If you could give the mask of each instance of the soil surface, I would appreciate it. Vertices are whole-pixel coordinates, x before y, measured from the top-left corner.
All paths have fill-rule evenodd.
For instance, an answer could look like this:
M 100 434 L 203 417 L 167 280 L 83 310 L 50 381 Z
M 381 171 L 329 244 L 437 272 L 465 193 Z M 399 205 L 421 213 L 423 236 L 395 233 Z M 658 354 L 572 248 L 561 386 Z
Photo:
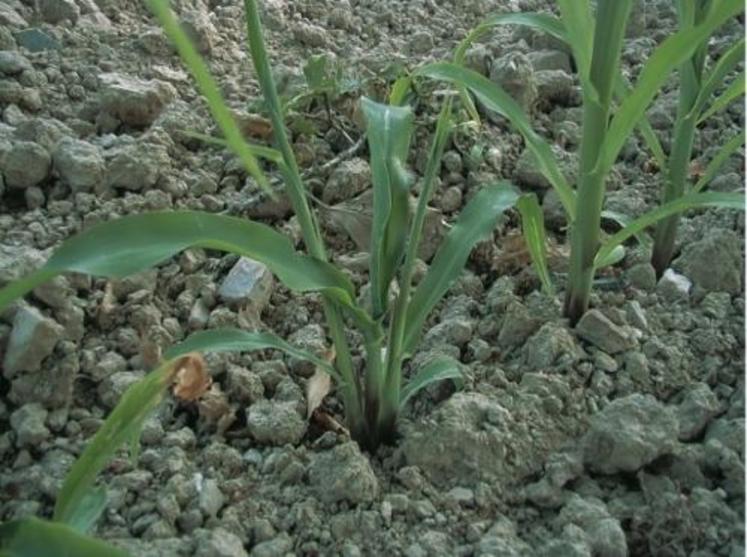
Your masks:
M 515 556 L 736 556 L 744 554 L 744 213 L 720 210 L 694 211 L 682 220 L 674 268 L 657 282 L 645 247 L 630 244 L 625 260 L 600 276 L 589 311 L 575 328 L 560 315 L 568 249 L 562 209 L 515 132 L 502 117 L 483 113 L 483 124 L 460 124 L 446 153 L 421 255 L 426 265 L 450 223 L 481 185 L 503 179 L 540 196 L 552 239 L 551 258 L 558 296 L 544 296 L 521 244 L 517 215 L 510 213 L 471 256 L 467 268 L 431 317 L 413 364 L 439 353 L 459 358 L 467 376 L 460 390 L 443 383 L 420 393 L 404 412 L 398 444 L 368 455 L 327 422 L 306 421 L 305 386 L 314 368 L 272 352 L 206 356 L 215 387 L 198 403 L 164 402 L 146 425 L 136 463 L 123 450 L 100 479 L 110 488 L 110 503 L 95 533 L 139 556 L 260 557 L 294 555 Z M 134 0 L 1 0 L 0 16 L 0 285 L 40 265 L 55 244 L 95 222 L 155 209 L 188 208 L 255 218 L 299 239 L 287 201 L 265 198 L 232 155 L 185 132 L 216 133 L 206 108 L 166 38 L 142 4 Z M 115 282 L 72 274 L 55 280 L 0 315 L 0 520 L 32 515 L 49 516 L 64 474 L 128 386 L 144 375 L 157 347 L 166 348 L 192 331 L 221 326 L 269 330 L 320 354 L 328 348 L 319 298 L 294 296 L 255 262 L 193 249 L 151 271 Z M 366 285 L 367 212 L 370 208 L 370 171 L 356 103 L 362 94 L 382 99 L 393 78 L 425 61 L 447 59 L 459 40 L 491 11 L 547 10 L 553 3 L 540 0 L 265 0 L 262 7 L 268 45 L 282 95 L 290 102 L 288 124 L 333 256 L 361 289 Z M 564 46 L 534 32 L 506 27 L 485 38 L 467 54 L 468 65 L 502 84 L 531 114 L 535 128 L 552 142 L 571 179 L 575 171 L 581 123 L 579 82 Z M 172 4 L 202 52 L 248 137 L 268 141 L 262 103 L 244 45 L 243 8 L 239 0 L 176 0 Z M 632 218 L 657 205 L 662 177 L 639 138 L 629 140 L 609 182 L 606 208 Z M 671 1 L 649 0 L 636 7 L 625 44 L 624 71 L 634 78 L 649 52 L 677 26 Z M 720 144 L 743 127 L 744 109 L 738 102 L 703 125 L 695 138 L 693 174 L 704 168 Z M 418 126 L 410 166 L 421 177 L 442 91 L 423 83 L 415 106 Z M 648 114 L 665 148 L 669 148 L 677 100 L 676 74 Z M 327 96 L 308 94 L 303 70 L 311 56 L 320 55 L 339 72 Z M 745 158 L 740 151 L 709 185 L 720 192 L 743 189 Z M 733 19 L 709 44 L 714 59 L 744 33 L 743 23 Z M 342 407 L 334 392 L 323 403 L 325 414 L 342 422 Z

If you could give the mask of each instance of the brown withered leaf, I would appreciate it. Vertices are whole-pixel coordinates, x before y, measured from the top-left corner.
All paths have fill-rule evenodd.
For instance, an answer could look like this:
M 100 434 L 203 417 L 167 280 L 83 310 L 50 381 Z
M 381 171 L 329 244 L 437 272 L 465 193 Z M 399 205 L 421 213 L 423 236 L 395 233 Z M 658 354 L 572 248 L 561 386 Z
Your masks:
M 522 232 L 517 229 L 511 231 L 501 238 L 498 244 L 500 250 L 493 262 L 493 269 L 501 274 L 515 274 L 532 266 L 531 256 L 527 248 Z M 557 243 L 552 236 L 548 236 L 547 249 L 547 262 L 550 269 L 556 271 L 561 271 L 567 268 L 569 253 L 567 246 Z
M 258 115 L 237 111 L 232 111 L 232 114 L 243 136 L 247 139 L 269 139 L 272 134 L 272 123 L 267 119 Z
M 321 409 L 317 409 L 313 412 L 312 419 L 322 430 L 331 431 L 339 435 L 344 435 L 349 437 L 350 433 L 347 428 L 334 418 L 333 416 Z
M 212 384 L 212 380 L 209 375 L 203 358 L 199 353 L 193 352 L 181 357 L 174 363 L 171 376 L 173 383 L 172 391 L 175 397 L 181 400 L 189 402 L 196 400 L 206 393 Z
M 331 389 L 331 378 L 329 374 L 321 368 L 317 367 L 314 374 L 310 377 L 306 385 L 307 407 L 307 419 L 311 418 L 315 411 L 321 404 Z M 335 357 L 334 349 L 330 349 L 323 355 L 323 359 L 331 363 L 334 361 Z

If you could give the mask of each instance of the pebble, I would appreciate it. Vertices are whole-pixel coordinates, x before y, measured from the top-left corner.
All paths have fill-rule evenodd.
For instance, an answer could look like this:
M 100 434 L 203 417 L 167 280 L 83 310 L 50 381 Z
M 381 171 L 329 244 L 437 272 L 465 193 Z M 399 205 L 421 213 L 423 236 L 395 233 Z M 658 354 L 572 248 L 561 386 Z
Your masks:
M 614 474 L 620 472 L 634 472 L 659 457 L 672 452 L 677 442 L 679 426 L 674 410 L 662 404 L 651 395 L 643 395 L 636 393 L 613 401 L 600 412 L 592 417 L 590 429 L 583 438 L 584 464 L 592 471 L 605 474 Z
M 306 431 L 307 424 L 299 413 L 295 402 L 277 402 L 266 400 L 262 400 L 251 405 L 247 412 L 247 426 L 251 434 L 259 443 L 276 445 L 295 444 L 299 443 Z
M 0 51 L 0 73 L 9 76 L 17 75 L 27 70 L 31 70 L 32 66 L 28 59 L 19 52 L 10 50 Z
M 599 310 L 593 309 L 588 311 L 582 316 L 577 325 L 575 330 L 580 337 L 601 349 L 609 354 L 615 354 L 633 348 L 636 344 L 634 338 L 626 330 L 612 322 Z
M 64 332 L 63 328 L 52 319 L 41 314 L 40 310 L 24 304 L 16 313 L 14 319 L 3 362 L 3 375 L 7 378 L 12 378 L 20 371 L 35 371 L 39 369 L 43 360 L 51 354 Z
M 360 452 L 357 443 L 350 441 L 336 446 L 330 450 L 314 454 L 308 470 L 310 484 L 321 501 L 328 503 L 344 501 L 354 504 L 370 502 L 378 498 L 379 488 L 378 479 L 374 473 L 368 458 Z
M 129 126 L 140 129 L 149 127 L 162 111 L 176 96 L 176 91 L 173 86 L 168 83 L 158 80 L 145 81 L 134 77 L 117 73 L 105 73 L 98 76 L 101 83 L 100 101 L 102 108 L 109 114 Z
M 258 312 L 262 311 L 269 301 L 272 291 L 274 279 L 271 273 L 267 267 L 261 263 L 246 257 L 240 257 L 224 279 L 218 290 L 218 295 L 224 302 L 236 306 L 250 306 Z
M 687 388 L 682 400 L 677 408 L 677 413 L 679 424 L 679 440 L 684 441 L 689 441 L 697 438 L 704 430 L 713 418 L 717 416 L 720 410 L 720 405 L 717 397 L 705 383 L 697 383 Z
M 527 56 L 519 52 L 509 52 L 509 53 L 493 61 L 490 70 L 490 80 L 497 84 L 507 92 L 520 106 L 526 113 L 530 112 L 537 98 L 537 86 L 531 62 Z
M 13 412 L 10 417 L 10 423 L 12 428 L 16 435 L 16 446 L 19 448 L 27 447 L 36 448 L 50 436 L 50 432 L 45 425 L 45 421 L 48 413 L 39 403 L 28 403 Z
M 74 192 L 89 191 L 93 189 L 96 184 L 102 181 L 105 169 L 105 162 L 100 148 L 85 141 L 68 138 L 64 138 L 57 145 L 53 153 L 53 162 L 54 168 L 61 178 Z
M 350 199 L 361 193 L 371 185 L 371 170 L 368 162 L 364 159 L 356 157 L 352 159 L 344 161 L 333 171 L 324 188 L 322 194 L 322 198 L 325 203 L 334 203 Z
M 656 290 L 658 294 L 668 301 L 675 301 L 689 298 L 692 282 L 685 276 L 677 273 L 671 269 L 667 269 L 663 274 L 656 286 Z
M 80 7 L 72 0 L 37 0 L 36 5 L 43 21 L 52 24 L 56 24 L 68 21 L 75 24 L 80 16 Z
M 0 168 L 4 176 L 6 185 L 10 188 L 24 189 L 40 184 L 48 177 L 51 166 L 51 157 L 48 151 L 39 144 L 28 141 L 20 141 L 15 143 L 10 150 L 1 161 Z
M 237 535 L 222 528 L 218 527 L 210 531 L 196 531 L 195 536 L 197 543 L 197 547 L 193 557 L 248 557 L 248 553 L 244 548 L 243 543 Z
M 705 238 L 688 244 L 683 247 L 682 254 L 673 262 L 673 268 L 682 273 L 692 280 L 695 286 L 707 292 L 722 291 L 738 295 L 742 289 L 743 268 L 742 263 L 743 255 L 740 246 L 741 240 L 734 232 L 720 229 L 714 229 Z
M 28 28 L 14 34 L 15 39 L 19 47 L 24 48 L 31 52 L 40 52 L 50 50 L 57 50 L 62 47 L 56 38 L 39 28 Z
M 626 271 L 625 276 L 630 285 L 644 291 L 652 291 L 656 286 L 656 273 L 653 267 L 650 263 L 646 262 L 647 263 L 639 263 L 632 266 Z

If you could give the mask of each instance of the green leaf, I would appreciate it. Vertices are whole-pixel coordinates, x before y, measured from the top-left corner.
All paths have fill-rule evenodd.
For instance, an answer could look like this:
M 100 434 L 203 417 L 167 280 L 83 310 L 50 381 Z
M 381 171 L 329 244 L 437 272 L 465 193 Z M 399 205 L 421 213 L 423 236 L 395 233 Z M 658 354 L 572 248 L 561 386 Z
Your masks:
M 708 109 L 702 114 L 698 120 L 698 125 L 713 115 L 724 109 L 738 98 L 744 96 L 745 90 L 745 72 L 743 72 L 738 76 L 736 77 L 721 95 L 716 98 Z
M 595 269 L 600 269 L 617 264 L 619 262 L 625 257 L 626 251 L 625 247 L 621 245 L 617 245 L 611 251 L 606 253 L 604 259 L 595 260 Z
M 72 513 L 66 522 L 72 528 L 76 531 L 82 534 L 89 533 L 105 509 L 108 501 L 106 489 L 102 487 L 98 487 L 87 490 L 78 504 L 72 509 Z
M 733 137 L 725 144 L 721 148 L 709 163 L 700 179 L 692 188 L 692 192 L 699 192 L 712 181 L 721 167 L 729 158 L 733 154 L 739 150 L 745 144 L 745 133 L 742 129 L 738 134 Z
M 146 0 L 150 9 L 159 20 L 166 34 L 175 46 L 180 56 L 192 75 L 215 120 L 224 135 L 229 146 L 240 159 L 249 173 L 268 194 L 274 198 L 274 194 L 252 151 L 247 145 L 225 102 L 222 98 L 219 87 L 210 74 L 207 66 L 174 16 L 166 0 Z
M 447 236 L 439 248 L 426 274 L 414 292 L 408 308 L 402 347 L 404 354 L 411 353 L 425 321 L 428 315 L 461 272 L 474 245 L 491 232 L 501 214 L 516 203 L 518 195 L 511 185 L 506 182 L 483 187 L 464 208 Z
M 30 517 L 5 523 L 0 525 L 0 555 L 11 557 L 129 557 L 127 553 L 104 542 L 83 535 L 64 525 L 39 519 L 34 517 Z
M 307 360 L 322 368 L 329 374 L 339 381 L 339 375 L 333 367 L 325 360 L 308 351 L 295 347 L 276 335 L 265 332 L 249 332 L 233 328 L 220 328 L 194 333 L 183 341 L 171 347 L 165 352 L 164 357 L 170 359 L 192 352 L 238 352 L 271 349 L 276 349 L 284 352 L 296 358 Z
M 409 190 L 412 181 L 405 168 L 413 125 L 413 116 L 410 107 L 398 107 L 376 103 L 364 97 L 361 104 L 367 123 L 367 136 L 370 153 L 373 187 L 373 219 L 371 236 L 370 269 L 371 294 L 373 311 L 372 316 L 376 320 L 382 317 L 387 307 L 389 287 L 404 254 L 409 217 Z
M 736 193 L 703 192 L 701 193 L 692 193 L 670 202 L 664 204 L 634 220 L 624 228 L 607 239 L 598 252 L 595 259 L 595 268 L 609 260 L 613 251 L 625 241 L 662 219 L 695 208 L 714 207 L 744 210 L 745 198 L 744 194 Z
M 424 388 L 432 383 L 448 379 L 452 379 L 459 383 L 463 377 L 459 362 L 451 358 L 443 356 L 435 358 L 420 368 L 417 372 L 403 388 L 401 392 L 400 403 L 400 408 L 404 407 L 411 397 Z
M 569 221 L 573 221 L 575 217 L 575 194 L 563 175 L 553 155 L 550 145 L 534 131 L 528 117 L 517 103 L 500 87 L 478 73 L 454 64 L 441 62 L 427 65 L 418 69 L 415 74 L 426 76 L 434 79 L 448 81 L 468 88 L 487 108 L 496 112 L 507 118 L 523 136 L 528 148 L 534 155 L 540 171 L 548 180 L 555 189 L 569 217 Z
M 553 295 L 554 289 L 547 265 L 546 252 L 546 235 L 544 223 L 544 215 L 536 197 L 534 193 L 520 196 L 516 204 L 521 216 L 522 229 L 526 245 L 532 259 L 533 264 L 546 294 Z
M 603 210 L 600 216 L 604 219 L 612 221 L 618 224 L 620 228 L 624 228 L 630 224 L 633 219 L 627 215 L 615 211 Z M 635 235 L 639 244 L 645 247 L 649 247 L 652 243 L 650 239 L 643 233 L 640 233 Z
M 591 99 L 596 99 L 596 93 L 591 83 L 590 73 L 593 53 L 593 42 L 595 27 L 595 22 L 590 10 L 590 2 L 583 0 L 558 0 L 562 21 L 578 70 L 581 81 L 587 95 Z
M 696 118 L 700 116 L 708 101 L 716 90 L 722 85 L 728 75 L 738 64 L 744 60 L 745 52 L 745 39 L 743 38 L 725 52 L 721 56 L 712 69 L 703 81 L 692 109 L 692 113 Z
M 169 374 L 172 368 L 172 362 L 165 362 L 160 367 L 129 387 L 125 392 L 119 402 L 74 464 L 67 475 L 57 498 L 53 520 L 75 526 L 81 525 L 82 517 L 90 516 L 86 507 L 98 497 L 90 491 L 96 477 L 117 450 L 125 443 L 130 440 L 134 432 L 139 432 L 150 413 L 158 404 L 169 385 Z
M 613 165 L 621 149 L 651 102 L 655 98 L 673 70 L 691 56 L 701 43 L 709 38 L 712 33 L 730 17 L 739 12 L 743 4 L 742 0 L 721 0 L 714 8 L 709 16 L 702 24 L 676 32 L 664 41 L 647 60 L 630 95 L 620 104 L 609 126 L 600 153 L 595 172 L 605 175 Z
M 328 64 L 329 60 L 326 54 L 313 55 L 308 58 L 303 68 L 303 72 L 308 86 L 312 91 L 320 91 L 325 89 L 334 85 L 334 80 L 329 77 Z
M 408 74 L 397 79 L 392 86 L 389 96 L 389 105 L 400 106 L 405 104 L 407 96 L 411 89 L 412 85 L 412 78 Z
M 252 258 L 265 264 L 290 289 L 301 292 L 320 291 L 328 294 L 341 304 L 355 308 L 353 286 L 345 275 L 331 265 L 296 252 L 288 238 L 267 226 L 238 218 L 193 211 L 156 212 L 125 217 L 97 225 L 65 241 L 39 271 L 0 290 L 0 310 L 14 299 L 62 272 L 78 272 L 107 277 L 120 278 L 146 269 L 164 261 L 180 251 L 192 247 L 221 250 Z

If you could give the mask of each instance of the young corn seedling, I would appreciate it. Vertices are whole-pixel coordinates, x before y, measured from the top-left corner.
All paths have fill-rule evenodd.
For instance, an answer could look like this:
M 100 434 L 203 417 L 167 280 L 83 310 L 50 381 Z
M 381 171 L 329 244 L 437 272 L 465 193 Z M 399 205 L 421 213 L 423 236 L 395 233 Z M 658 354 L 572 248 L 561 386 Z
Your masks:
M 149 4 L 196 81 L 229 146 L 262 188 L 269 184 L 256 158 L 275 164 L 284 178 L 285 192 L 298 219 L 306 252 L 297 251 L 289 239 L 266 225 L 242 219 L 196 211 L 156 212 L 124 217 L 92 227 L 62 243 L 45 265 L 30 275 L 0 290 L 0 309 L 57 274 L 74 271 L 105 277 L 124 277 L 163 262 L 184 249 L 196 247 L 233 253 L 264 263 L 289 289 L 301 293 L 319 293 L 336 356 L 334 365 L 294 347 L 275 335 L 231 329 L 196 333 L 182 343 L 178 351 L 244 350 L 275 349 L 314 362 L 337 380 L 351 435 L 363 446 L 374 451 L 381 443 L 394 441 L 399 410 L 416 392 L 434 381 L 461 377 L 458 362 L 445 358 L 436 359 L 418 369 L 407 383 L 403 380 L 402 366 L 414 351 L 427 316 L 460 273 L 475 243 L 490 233 L 502 212 L 513 205 L 518 196 L 507 183 L 486 186 L 468 203 L 433 258 L 429 270 L 416 287 L 412 282 L 427 206 L 432 195 L 451 125 L 451 102 L 445 103 L 439 117 L 416 209 L 412 215 L 409 202 L 413 180 L 406 167 L 414 115 L 409 107 L 385 105 L 362 99 L 373 178 L 373 220 L 370 251 L 370 312 L 357 302 L 353 285 L 344 273 L 329 263 L 320 227 L 311 207 L 284 123 L 282 109 L 270 71 L 256 0 L 245 0 L 249 50 L 270 117 L 275 143 L 273 148 L 245 143 L 203 61 L 182 31 L 165 0 L 149 0 Z M 366 369 L 356 369 L 346 327 L 349 323 L 360 332 Z M 396 280 L 400 291 L 390 304 L 390 288 Z M 174 358 L 175 352 L 166 352 L 166 358 Z
M 670 155 L 659 162 L 664 173 L 664 185 L 661 203 L 677 200 L 688 193 L 701 191 L 716 174 L 723 163 L 744 144 L 744 129 L 738 133 L 721 147 L 706 169 L 702 177 L 693 185 L 688 180 L 692 154 L 693 142 L 697 126 L 709 117 L 744 95 L 745 87 L 744 72 L 737 76 L 725 90 L 713 100 L 713 95 L 722 85 L 726 77 L 745 57 L 745 40 L 741 39 L 723 53 L 710 72 L 706 72 L 707 42 L 703 42 L 679 67 L 679 98 Z M 656 227 L 652 255 L 652 264 L 658 275 L 662 275 L 670 263 L 674 252 L 679 216 L 675 214 L 659 222 Z M 680 29 L 689 29 L 703 22 L 717 3 L 711 0 L 697 2 L 678 0 L 676 4 Z M 652 153 L 663 152 L 660 147 L 652 145 Z
M 542 13 L 523 13 L 501 14 L 491 17 L 469 34 L 456 51 L 454 62 L 429 64 L 415 71 L 415 75 L 452 82 L 461 90 L 463 102 L 471 113 L 476 113 L 467 90 L 485 107 L 506 117 L 522 135 L 540 170 L 556 191 L 565 210 L 569 224 L 571 245 L 570 270 L 565 299 L 565 314 L 574 324 L 587 309 L 596 270 L 619 261 L 624 255 L 623 243 L 657 222 L 692 208 L 710 206 L 744 209 L 744 196 L 740 194 L 693 191 L 685 195 L 669 198 L 659 207 L 624 225 L 620 231 L 606 238 L 601 235 L 601 218 L 607 177 L 625 143 L 637 126 L 648 141 L 654 134 L 643 116 L 673 70 L 692 58 L 694 54 L 724 22 L 744 9 L 741 0 L 724 0 L 714 3 L 699 22 L 683 27 L 659 45 L 645 63 L 633 87 L 628 91 L 619 67 L 626 23 L 633 0 L 598 0 L 594 16 L 591 2 L 579 0 L 559 0 L 560 17 Z M 496 26 L 507 24 L 525 25 L 543 31 L 568 44 L 575 60 L 581 83 L 583 102 L 583 124 L 579 166 L 575 189 L 565 179 L 547 141 L 533 130 L 529 117 L 505 91 L 480 74 L 464 67 L 462 62 L 469 46 Z M 535 221 L 527 235 L 533 255 L 545 250 L 541 227 Z M 530 198 L 521 211 L 525 219 L 539 219 L 541 215 Z M 535 257 L 535 266 L 544 267 L 543 258 Z M 545 268 L 540 275 L 545 284 L 548 276 Z M 616 106 L 612 101 L 617 94 L 620 98 Z M 682 0 L 692 6 L 695 0 Z

